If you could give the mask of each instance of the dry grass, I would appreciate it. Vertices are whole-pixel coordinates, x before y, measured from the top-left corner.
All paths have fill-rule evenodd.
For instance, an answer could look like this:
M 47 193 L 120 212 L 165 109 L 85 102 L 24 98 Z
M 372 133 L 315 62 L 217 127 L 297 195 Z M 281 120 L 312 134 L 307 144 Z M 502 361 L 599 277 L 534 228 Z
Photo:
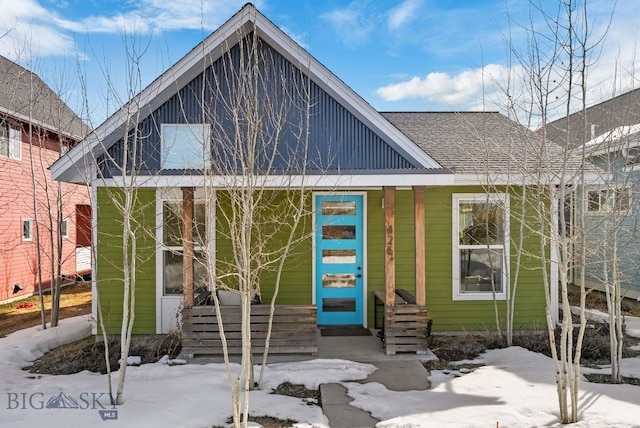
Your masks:
M 35 295 L 15 302 L 0 305 L 0 338 L 19 330 L 41 324 L 41 317 L 39 296 Z M 63 288 L 61 294 L 59 319 L 91 313 L 91 285 L 87 282 L 80 282 Z M 51 295 L 48 293 L 44 295 L 44 304 L 46 311 L 46 323 L 50 322 Z

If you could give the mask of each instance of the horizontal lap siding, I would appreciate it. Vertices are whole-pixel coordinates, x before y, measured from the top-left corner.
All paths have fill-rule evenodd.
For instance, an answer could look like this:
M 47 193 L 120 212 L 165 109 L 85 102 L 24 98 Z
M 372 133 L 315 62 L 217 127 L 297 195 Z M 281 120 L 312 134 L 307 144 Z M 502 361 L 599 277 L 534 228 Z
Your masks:
M 495 319 L 493 301 L 452 301 L 452 193 L 484 193 L 481 187 L 448 187 L 427 189 L 425 193 L 425 202 L 426 240 L 427 302 L 430 316 L 434 319 L 433 331 L 495 330 Z M 527 267 L 521 268 L 516 295 L 516 303 L 514 328 L 529 328 L 543 326 L 545 322 L 544 313 L 544 292 L 539 259 L 529 258 L 522 260 Z M 511 218 L 510 223 L 512 239 L 511 252 L 511 271 L 512 281 L 516 270 L 516 250 L 513 243 L 518 234 L 520 205 L 516 195 L 511 195 Z M 534 254 L 539 251 L 539 241 L 535 235 L 531 234 L 525 238 L 525 248 Z M 503 328 L 506 315 L 506 302 L 501 300 L 498 304 L 501 322 Z M 530 221 L 535 220 L 533 211 L 529 211 Z
M 97 200 L 98 204 L 97 216 L 98 228 L 97 255 L 97 273 L 96 277 L 99 296 L 107 333 L 120 333 L 123 312 L 122 308 L 123 290 L 122 251 L 123 215 L 111 198 L 122 199 L 122 191 L 112 188 L 98 188 Z M 134 223 L 138 223 L 137 236 L 137 248 L 138 260 L 136 266 L 137 273 L 135 285 L 136 289 L 135 322 L 133 330 L 134 334 L 155 334 L 156 310 L 155 237 L 155 189 L 139 189 L 137 193 L 137 199 L 134 211 Z
M 277 304 L 282 305 L 296 304 L 297 305 L 312 304 L 312 235 L 313 219 L 310 193 L 307 193 L 305 213 L 302 218 L 294 240 L 297 244 L 292 249 L 285 262 L 280 282 L 280 287 L 277 299 Z M 232 260 L 232 246 L 229 237 L 229 227 L 225 220 L 223 212 L 229 212 L 230 208 L 228 199 L 223 192 L 218 192 L 216 220 L 216 244 L 217 272 L 220 277 L 233 271 L 233 266 L 225 265 L 225 261 Z M 264 303 L 269 303 L 274 293 L 276 281 L 276 272 L 277 264 L 272 264 L 270 268 L 262 272 L 260 279 L 261 295 Z M 266 250 L 277 252 L 279 248 L 283 248 L 288 238 L 289 230 L 281 227 L 270 240 Z M 285 217 L 293 224 L 293 218 L 288 215 L 284 217 L 281 213 L 272 214 L 281 221 Z M 236 287 L 232 282 L 227 285 Z
M 33 183 L 31 178 L 35 178 L 40 240 L 40 259 L 42 264 L 44 288 L 48 289 L 50 285 L 51 271 L 52 244 L 49 238 L 50 221 L 56 223 L 57 213 L 56 204 L 58 183 L 52 180 L 51 172 L 46 168 L 59 158 L 59 150 L 57 136 L 50 134 L 42 136 L 35 132 L 30 137 L 26 131 L 22 133 L 21 160 L 0 157 L 0 301 L 33 294 L 38 291 L 37 276 L 36 219 L 34 213 Z M 62 239 L 62 274 L 74 277 L 76 273 L 75 258 L 76 239 L 75 216 L 76 205 L 89 203 L 89 190 L 86 186 L 61 183 L 60 188 L 62 199 L 62 218 L 68 220 L 68 237 Z M 32 241 L 22 241 L 22 219 L 32 219 Z M 24 289 L 14 295 L 13 284 L 20 284 Z M 32 160 L 34 164 L 34 171 L 30 170 Z

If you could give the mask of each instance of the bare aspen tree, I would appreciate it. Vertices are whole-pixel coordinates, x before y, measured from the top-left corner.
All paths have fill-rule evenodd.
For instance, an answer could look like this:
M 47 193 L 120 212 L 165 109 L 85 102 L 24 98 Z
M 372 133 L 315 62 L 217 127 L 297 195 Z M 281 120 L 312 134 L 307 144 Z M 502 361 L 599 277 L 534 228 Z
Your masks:
M 111 203 L 117 215 L 113 220 L 120 224 L 116 235 L 111 236 L 108 232 L 100 231 L 96 236 L 102 240 L 108 239 L 111 244 L 119 240 L 117 247 L 121 261 L 117 278 L 104 278 L 105 281 L 112 281 L 118 284 L 122 294 L 122 317 L 119 327 L 120 359 L 115 392 L 113 391 L 109 358 L 109 345 L 106 332 L 105 320 L 106 314 L 97 300 L 99 318 L 98 324 L 104 338 L 108 373 L 109 392 L 112 404 L 123 405 L 127 367 L 136 316 L 136 288 L 138 264 L 143 264 L 151 255 L 138 251 L 139 243 L 154 239 L 154 229 L 147 227 L 139 221 L 148 207 L 139 197 L 140 187 L 140 170 L 145 169 L 145 164 L 139 149 L 144 136 L 139 127 L 141 117 L 139 99 L 135 97 L 141 87 L 141 62 L 147 47 L 138 45 L 142 41 L 125 33 L 123 37 L 126 55 L 124 74 L 126 87 L 125 93 L 129 100 L 115 115 L 123 119 L 120 150 L 110 151 L 99 135 L 91 134 L 87 139 L 103 147 L 97 159 L 90 150 L 86 154 L 86 160 L 91 162 L 92 166 L 85 166 L 85 170 L 96 174 L 90 184 L 99 190 Z M 107 102 L 120 101 L 121 90 L 110 77 L 110 72 L 106 66 L 102 70 L 107 88 Z M 86 77 L 81 77 L 83 89 L 86 93 Z M 95 257 L 94 266 L 100 266 L 99 255 Z M 98 250 L 104 251 L 108 248 L 103 244 Z M 95 252 L 97 242 L 92 248 Z
M 8 135 L 12 151 L 16 150 L 15 141 L 26 144 L 27 165 L 19 166 L 30 182 L 29 200 L 32 212 L 34 233 L 33 240 L 35 254 L 32 267 L 36 279 L 37 289 L 40 296 L 40 303 L 42 326 L 46 328 L 46 309 L 43 296 L 45 283 L 49 283 L 51 295 L 50 320 L 51 326 L 58 326 L 60 296 L 63 274 L 70 273 L 75 277 L 75 271 L 65 269 L 66 262 L 72 261 L 76 250 L 62 240 L 68 231 L 69 221 L 65 223 L 67 230 L 62 231 L 63 221 L 70 212 L 74 213 L 75 203 L 82 200 L 83 189 L 76 186 L 52 182 L 48 168 L 63 152 L 63 147 L 67 148 L 81 138 L 84 128 L 82 122 L 76 115 L 63 101 L 65 90 L 53 91 L 37 74 L 3 58 L 3 70 L 2 92 L 4 97 L 3 104 L 9 108 L 9 114 L 16 114 L 15 122 L 9 133 L 20 131 L 18 135 Z
M 530 160 L 537 162 L 537 183 L 533 191 L 537 202 L 536 212 L 538 218 L 540 242 L 540 259 L 544 279 L 547 325 L 556 378 L 558 403 L 561 423 L 578 422 L 579 411 L 580 358 L 586 323 L 585 312 L 585 288 L 581 285 L 577 330 L 574 324 L 569 297 L 570 271 L 576 265 L 579 269 L 578 275 L 584 279 L 585 262 L 584 253 L 576 254 L 574 248 L 585 248 L 586 239 L 584 217 L 568 218 L 564 205 L 574 195 L 575 189 L 583 188 L 594 168 L 590 167 L 583 150 L 575 151 L 569 141 L 577 136 L 585 141 L 587 125 L 583 123 L 578 129 L 567 129 L 566 141 L 550 141 L 545 126 L 551 118 L 560 115 L 568 116 L 578 105 L 583 111 L 586 107 L 587 78 L 589 67 L 595 59 L 601 39 L 592 40 L 586 1 L 564 0 L 554 10 L 541 8 L 537 3 L 530 3 L 530 22 L 519 27 L 527 33 L 528 46 L 524 51 L 512 50 L 522 77 L 523 94 L 520 99 L 512 93 L 506 94 L 514 100 L 513 115 L 530 126 L 542 124 L 541 134 L 542 144 L 533 145 Z M 559 322 L 559 343 L 556 343 L 556 326 L 552 311 L 555 306 L 555 284 L 549 272 L 557 267 L 560 304 L 562 316 Z
M 214 246 L 200 236 L 194 236 L 194 241 L 200 242 L 203 258 L 195 263 L 203 263 L 208 273 L 232 394 L 234 427 L 248 424 L 249 392 L 255 387 L 251 330 L 251 305 L 254 300 L 261 298 L 263 287 L 270 292 L 270 320 L 264 346 L 261 369 L 257 386 L 262 382 L 269 349 L 271 330 L 282 274 L 289 256 L 296 251 L 297 244 L 310 237 L 310 230 L 305 231 L 301 224 L 310 211 L 309 193 L 305 186 L 309 118 L 311 101 L 309 77 L 303 73 L 306 64 L 293 65 L 283 61 L 279 55 L 261 40 L 257 31 L 237 31 L 237 45 L 228 47 L 216 64 L 206 63 L 202 87 L 203 122 L 211 125 L 210 147 L 205 145 L 205 167 L 203 177 L 206 212 L 215 212 L 217 242 L 226 242 L 228 247 L 216 254 L 210 251 Z M 239 297 L 242 325 L 242 352 L 239 372 L 232 373 L 218 294 L 222 291 Z

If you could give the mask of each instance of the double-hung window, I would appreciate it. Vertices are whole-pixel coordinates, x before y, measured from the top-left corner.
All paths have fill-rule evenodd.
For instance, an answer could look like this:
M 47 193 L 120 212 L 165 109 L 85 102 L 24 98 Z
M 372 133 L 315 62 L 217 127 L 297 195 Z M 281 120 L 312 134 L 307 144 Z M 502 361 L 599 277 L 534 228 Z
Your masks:
M 509 199 L 507 194 L 453 194 L 453 300 L 477 300 L 506 299 L 508 290 L 509 208 Z
M 203 169 L 209 160 L 210 140 L 210 124 L 164 124 L 161 126 L 162 152 L 162 169 Z
M 182 230 L 182 202 L 164 201 L 162 210 L 163 220 L 162 230 L 163 240 L 163 257 L 164 295 L 172 295 L 183 294 L 183 253 Z M 205 204 L 201 202 L 194 202 L 194 228 L 193 232 L 194 248 L 194 261 L 193 268 L 194 288 L 207 287 L 207 272 L 203 249 L 207 242 L 206 236 L 207 230 L 205 208 Z
M 21 160 L 22 137 L 20 128 L 13 125 L 6 121 L 0 121 L 0 157 L 18 160 Z

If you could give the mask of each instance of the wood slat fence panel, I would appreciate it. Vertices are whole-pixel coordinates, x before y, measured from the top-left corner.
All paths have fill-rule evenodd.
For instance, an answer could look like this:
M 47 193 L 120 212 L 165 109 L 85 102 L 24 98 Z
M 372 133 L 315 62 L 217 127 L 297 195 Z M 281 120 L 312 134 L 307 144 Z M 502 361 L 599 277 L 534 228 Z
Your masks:
M 275 310 L 269 347 L 269 353 L 274 354 L 309 354 L 316 355 L 318 350 L 317 337 L 317 307 L 312 305 L 277 305 Z M 196 306 L 189 309 L 182 309 L 182 351 L 184 356 L 216 356 L 223 355 L 222 341 L 220 337 L 217 316 L 213 306 Z M 241 311 L 240 306 L 221 306 L 221 314 L 229 355 L 242 354 L 241 317 Z M 251 305 L 251 326 L 252 348 L 253 353 L 262 353 L 264 349 L 269 317 L 270 305 Z

